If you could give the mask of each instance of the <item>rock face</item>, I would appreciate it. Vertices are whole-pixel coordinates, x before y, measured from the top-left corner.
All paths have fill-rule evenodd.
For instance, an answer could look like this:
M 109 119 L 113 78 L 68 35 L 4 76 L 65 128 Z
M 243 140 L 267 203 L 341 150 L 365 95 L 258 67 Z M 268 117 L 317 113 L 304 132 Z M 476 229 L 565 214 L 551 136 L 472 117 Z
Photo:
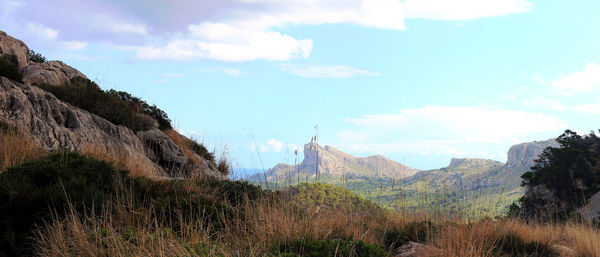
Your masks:
M 446 168 L 454 168 L 463 166 L 467 166 L 475 168 L 480 167 L 486 167 L 490 165 L 490 163 L 499 163 L 499 162 L 491 160 L 486 159 L 466 158 L 452 158 L 450 163 L 448 167 Z
M 506 168 L 523 167 L 531 168 L 535 164 L 534 160 L 548 147 L 558 147 L 558 143 L 554 139 L 550 139 L 545 141 L 538 141 L 523 143 L 512 146 L 509 150 L 508 155 L 508 159 L 506 164 Z
M 49 149 L 63 149 L 82 152 L 87 147 L 100 147 L 109 152 L 125 154 L 130 158 L 144 162 L 152 163 L 145 153 L 143 145 L 136 135 L 124 126 L 117 126 L 100 117 L 60 101 L 53 95 L 39 88 L 19 83 L 0 77 L 0 117 L 9 121 L 30 134 L 39 146 Z
M 60 61 L 53 61 L 42 63 L 34 63 L 29 61 L 29 49 L 24 43 L 0 31 L 0 58 L 7 60 L 18 66 L 23 74 L 23 83 L 13 81 L 0 76 L 0 118 L 9 121 L 31 136 L 40 147 L 52 150 L 62 149 L 81 152 L 91 149 L 105 153 L 115 154 L 128 160 L 133 161 L 148 170 L 150 176 L 174 176 L 195 172 L 199 174 L 212 176 L 222 180 L 227 178 L 218 172 L 215 166 L 193 152 L 184 154 L 184 150 L 176 144 L 166 135 L 162 131 L 155 129 L 140 132 L 136 135 L 127 127 L 115 125 L 103 118 L 61 101 L 52 94 L 32 85 L 47 83 L 54 85 L 63 85 L 76 76 L 86 77 L 82 73 Z
M 579 209 L 579 211 L 582 215 L 588 222 L 592 222 L 595 218 L 597 222 L 600 222 L 600 192 L 598 192 L 591 197 L 586 205 Z
M 33 63 L 23 68 L 23 81 L 27 84 L 32 85 L 36 85 L 46 83 L 57 86 L 67 84 L 73 77 L 82 77 L 87 78 L 84 74 L 60 61 L 50 61 L 43 63 Z
M 409 167 L 379 155 L 364 157 L 356 157 L 348 154 L 329 146 L 322 147 L 314 143 L 304 144 L 304 160 L 298 165 L 279 164 L 265 173 L 251 176 L 247 179 L 264 181 L 266 176 L 268 182 L 282 181 L 291 177 L 311 177 L 316 176 L 317 168 L 320 175 L 329 175 L 334 176 L 351 175 L 375 177 L 382 177 L 398 179 L 408 177 L 415 174 L 418 170 Z
M 8 35 L 4 32 L 0 30 L 0 55 L 4 59 L 16 65 L 21 70 L 29 64 L 29 55 L 28 57 L 29 50 L 27 46 L 20 40 L 14 38 Z

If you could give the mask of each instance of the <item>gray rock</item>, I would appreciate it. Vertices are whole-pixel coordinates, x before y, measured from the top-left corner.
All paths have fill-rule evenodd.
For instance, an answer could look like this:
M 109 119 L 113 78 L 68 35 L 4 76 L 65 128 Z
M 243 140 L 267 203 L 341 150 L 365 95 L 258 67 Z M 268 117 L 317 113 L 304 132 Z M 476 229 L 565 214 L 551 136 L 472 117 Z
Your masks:
M 183 149 L 176 144 L 166 135 L 157 129 L 152 129 L 147 131 L 141 131 L 137 132 L 137 136 L 143 144 L 147 156 L 154 162 L 165 168 L 165 170 L 170 176 L 179 175 L 190 170 L 187 166 L 189 161 L 185 155 Z
M 558 147 L 558 143 L 554 139 L 550 139 L 545 141 L 539 141 L 529 142 L 518 144 L 513 146 L 509 149 L 507 158 L 506 168 L 523 167 L 529 168 L 536 164 L 534 161 L 547 147 Z
M 52 150 L 62 149 L 80 152 L 91 146 L 101 148 L 102 151 L 125 154 L 130 158 L 141 161 L 149 166 L 154 166 L 145 153 L 144 147 L 141 142 L 133 132 L 124 126 L 117 126 L 98 116 L 65 103 L 61 101 L 51 94 L 39 88 L 15 82 L 0 76 L 0 117 L 11 122 L 29 134 L 41 147 Z
M 37 85 L 46 83 L 57 86 L 67 84 L 73 77 L 82 77 L 87 78 L 84 74 L 60 61 L 51 61 L 43 63 L 33 63 L 23 68 L 23 82 L 30 85 Z
M 146 155 L 155 163 L 164 168 L 165 172 L 171 177 L 185 177 L 203 175 L 214 177 L 220 179 L 226 179 L 226 177 L 219 173 L 214 165 L 195 153 L 189 152 L 187 154 L 192 156 L 187 156 L 183 149 L 172 141 L 167 135 L 158 129 L 152 129 L 150 130 L 137 132 L 137 135 L 145 147 Z
M 594 218 L 595 219 L 600 222 L 600 192 L 599 192 L 595 194 L 588 200 L 588 201 L 586 205 L 582 207 L 578 210 L 580 212 L 587 222 L 592 222 Z
M 29 58 L 28 54 L 30 49 L 20 40 L 14 38 L 8 35 L 4 32 L 0 30 L 0 57 L 18 66 L 20 70 L 29 64 Z
M 418 252 L 425 248 L 425 245 L 423 244 L 418 243 L 414 242 L 410 242 L 408 243 L 403 245 L 397 249 L 397 253 L 396 257 L 414 257 L 418 256 Z

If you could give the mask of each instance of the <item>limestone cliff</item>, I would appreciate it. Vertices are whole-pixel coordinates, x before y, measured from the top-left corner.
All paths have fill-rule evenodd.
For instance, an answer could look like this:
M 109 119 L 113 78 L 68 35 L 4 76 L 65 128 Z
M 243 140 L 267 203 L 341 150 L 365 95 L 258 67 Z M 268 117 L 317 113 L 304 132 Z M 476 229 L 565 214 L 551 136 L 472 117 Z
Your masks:
M 397 179 L 405 178 L 415 174 L 418 170 L 412 168 L 404 165 L 382 156 L 378 155 L 366 157 L 356 157 L 348 154 L 329 146 L 322 147 L 314 143 L 304 144 L 304 160 L 298 165 L 279 164 L 265 172 L 267 173 L 250 176 L 248 180 L 264 181 L 265 179 L 270 182 L 282 181 L 292 178 L 311 178 L 317 175 L 317 170 L 320 175 L 336 176 L 351 175 L 373 177 L 381 177 Z

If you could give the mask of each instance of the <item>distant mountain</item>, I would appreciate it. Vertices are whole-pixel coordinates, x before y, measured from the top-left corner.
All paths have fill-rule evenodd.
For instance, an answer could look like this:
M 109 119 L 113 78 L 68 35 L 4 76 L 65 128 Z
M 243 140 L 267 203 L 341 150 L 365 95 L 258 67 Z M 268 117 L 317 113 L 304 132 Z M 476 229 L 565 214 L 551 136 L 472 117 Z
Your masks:
M 356 157 L 329 146 L 322 147 L 314 143 L 304 144 L 304 160 L 298 165 L 279 164 L 264 173 L 256 174 L 246 178 L 251 181 L 257 181 L 280 182 L 292 179 L 296 181 L 310 179 L 316 177 L 318 171 L 319 175 L 327 177 L 356 176 L 374 177 L 396 179 L 402 179 L 414 175 L 418 170 L 407 166 L 380 155 L 376 155 L 367 157 Z
M 275 188 L 312 179 L 314 182 L 317 161 L 315 152 L 319 151 L 319 171 L 321 175 L 319 181 L 349 189 L 388 208 L 409 211 L 416 211 L 420 209 L 441 210 L 448 213 L 459 213 L 469 216 L 493 216 L 506 212 L 508 206 L 522 195 L 524 191 L 521 185 L 521 175 L 528 171 L 545 148 L 559 146 L 553 138 L 545 141 L 537 141 L 518 144 L 511 147 L 507 154 L 508 158 L 506 163 L 486 159 L 464 158 L 453 158 L 447 167 L 437 169 L 420 171 L 406 166 L 381 156 L 374 156 L 363 158 L 355 157 L 328 146 L 317 148 L 315 144 L 305 144 L 305 160 L 297 166 L 284 164 L 279 164 L 265 173 L 250 175 L 249 180 L 258 183 L 270 182 L 269 186 Z

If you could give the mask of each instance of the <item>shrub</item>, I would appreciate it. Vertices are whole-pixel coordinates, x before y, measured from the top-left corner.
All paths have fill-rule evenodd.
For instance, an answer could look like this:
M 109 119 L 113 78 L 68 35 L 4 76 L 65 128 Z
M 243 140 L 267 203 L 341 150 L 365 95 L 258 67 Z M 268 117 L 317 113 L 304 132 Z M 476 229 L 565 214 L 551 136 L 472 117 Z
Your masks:
M 28 56 L 29 54 L 29 60 L 33 62 L 39 63 L 43 63 L 46 62 L 46 58 L 42 55 L 43 54 L 37 53 L 33 50 L 29 50 Z
M 117 125 L 123 125 L 136 132 L 150 129 L 154 127 L 153 121 L 150 117 L 156 120 L 160 128 L 164 129 L 171 128 L 170 121 L 165 112 L 159 109 L 155 106 L 151 106 L 142 100 L 127 93 L 113 90 L 104 91 L 95 83 L 85 78 L 79 77 L 75 77 L 66 85 L 56 86 L 45 84 L 39 87 L 54 94 L 57 98 L 102 117 Z
M 30 161 L 0 173 L 0 255 L 15 256 L 26 256 L 32 229 L 51 217 L 64 217 L 66 211 L 71 208 L 80 213 L 91 215 L 100 210 L 99 206 L 117 204 L 121 198 L 134 208 L 155 210 L 155 216 L 160 225 L 170 227 L 176 233 L 180 232 L 182 222 L 198 220 L 203 220 L 215 230 L 222 228 L 225 221 L 231 220 L 236 215 L 246 215 L 242 212 L 233 210 L 249 201 L 255 201 L 272 194 L 246 182 L 220 181 L 213 179 L 178 181 L 156 181 L 141 177 L 137 178 L 128 177 L 126 170 L 119 169 L 104 161 L 99 161 L 76 153 L 63 152 L 51 154 L 42 159 Z
M 556 257 L 560 256 L 557 252 L 552 249 L 549 245 L 538 242 L 526 242 L 520 237 L 514 233 L 508 233 L 501 238 L 496 247 L 496 252 L 501 255 L 519 256 L 536 257 Z
M 387 254 L 380 246 L 376 245 L 368 244 L 362 241 L 350 241 L 338 239 L 328 240 L 315 240 L 297 239 L 289 245 L 282 245 L 280 248 L 280 256 L 295 257 L 295 256 L 316 257 L 356 257 L 367 256 L 372 257 L 387 256 Z
M 23 77 L 19 70 L 18 66 L 2 58 L 0 58 L 0 75 L 1 77 L 5 77 L 11 80 L 15 81 L 22 82 Z
M 227 176 L 229 175 L 231 167 L 231 165 L 227 159 L 228 158 L 222 157 L 219 161 L 217 165 L 217 169 L 222 175 Z

